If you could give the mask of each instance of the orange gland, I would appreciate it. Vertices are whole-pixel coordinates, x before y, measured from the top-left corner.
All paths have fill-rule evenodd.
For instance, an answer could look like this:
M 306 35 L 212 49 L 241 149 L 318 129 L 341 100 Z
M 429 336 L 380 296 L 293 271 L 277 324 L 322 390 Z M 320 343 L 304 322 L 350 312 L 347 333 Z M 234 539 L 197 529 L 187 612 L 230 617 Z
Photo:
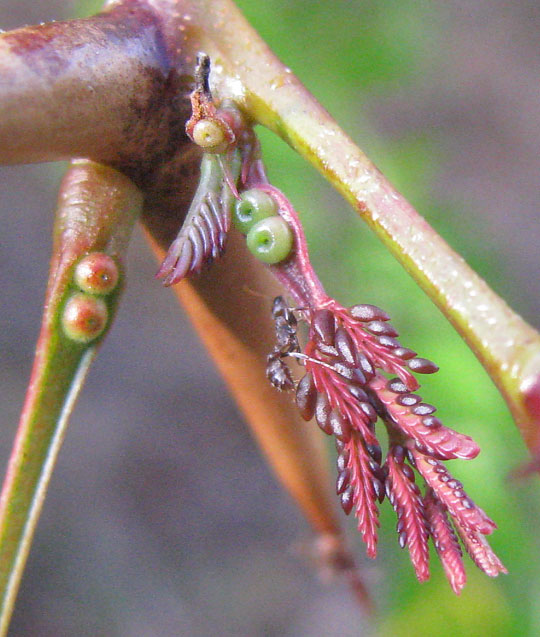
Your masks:
M 108 319 L 108 312 L 107 307 L 104 301 L 98 298 L 82 293 L 77 293 L 70 297 L 65 306 L 62 317 L 62 325 L 65 335 L 72 340 L 81 343 L 89 343 L 101 335 L 106 327 Z
M 77 286 L 82 290 L 90 294 L 103 295 L 109 294 L 116 288 L 119 278 L 119 272 L 118 267 L 113 258 L 104 253 L 95 252 L 87 255 L 77 264 L 74 274 L 74 280 Z

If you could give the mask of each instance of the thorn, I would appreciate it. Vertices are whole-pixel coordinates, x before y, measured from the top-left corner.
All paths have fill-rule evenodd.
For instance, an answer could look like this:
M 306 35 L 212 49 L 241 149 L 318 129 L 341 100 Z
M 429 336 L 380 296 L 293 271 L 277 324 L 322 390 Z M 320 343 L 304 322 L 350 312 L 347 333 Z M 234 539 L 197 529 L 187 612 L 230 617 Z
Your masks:
M 195 90 L 201 93 L 206 97 L 211 100 L 211 94 L 209 85 L 210 65 L 210 58 L 205 52 L 201 52 L 197 55 L 196 66 L 194 76 L 196 86 Z

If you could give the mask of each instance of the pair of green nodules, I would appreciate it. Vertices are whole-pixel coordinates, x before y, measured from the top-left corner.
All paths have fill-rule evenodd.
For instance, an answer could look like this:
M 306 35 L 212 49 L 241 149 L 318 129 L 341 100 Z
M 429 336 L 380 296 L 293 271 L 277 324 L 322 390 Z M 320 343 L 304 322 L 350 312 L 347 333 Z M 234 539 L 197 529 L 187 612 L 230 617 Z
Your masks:
M 278 213 L 278 207 L 275 201 L 269 194 L 257 188 L 253 188 L 242 193 L 236 202 L 233 217 L 234 224 L 239 231 L 246 235 L 247 246 L 251 253 L 264 263 L 275 264 L 282 262 L 290 255 L 293 244 L 293 235 L 291 229 L 284 219 Z

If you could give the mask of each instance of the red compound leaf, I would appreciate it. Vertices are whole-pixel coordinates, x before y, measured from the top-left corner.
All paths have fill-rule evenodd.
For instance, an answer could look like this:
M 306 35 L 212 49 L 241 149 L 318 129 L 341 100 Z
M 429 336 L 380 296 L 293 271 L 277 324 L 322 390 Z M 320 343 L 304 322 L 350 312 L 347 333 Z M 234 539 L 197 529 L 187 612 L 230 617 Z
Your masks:
M 386 488 L 387 496 L 396 512 L 398 519 L 397 529 L 399 536 L 399 542 L 401 547 L 407 546 L 417 577 L 420 582 L 426 581 L 430 577 L 429 568 L 428 530 L 426 524 L 424 505 L 418 486 L 414 483 L 414 472 L 408 465 L 404 464 L 404 448 L 398 445 L 392 447 L 388 453 L 385 465 L 388 472 L 386 480 Z
M 428 488 L 424 500 L 424 507 L 430 535 L 431 535 L 438 555 L 442 563 L 446 576 L 453 590 L 458 596 L 466 583 L 466 573 L 462 558 L 462 551 L 456 536 L 447 516 L 446 511 L 442 504 L 436 498 L 432 489 Z
M 439 369 L 433 362 L 416 356 L 416 352 L 402 346 L 386 312 L 374 305 L 356 305 L 347 309 L 326 294 L 311 265 L 304 234 L 298 215 L 286 196 L 268 183 L 261 161 L 257 160 L 246 172 L 245 187 L 260 189 L 274 200 L 280 217 L 287 223 L 294 238 L 292 250 L 285 260 L 271 264 L 271 271 L 286 288 L 297 303 L 296 317 L 309 325 L 308 341 L 302 353 L 294 330 L 294 341 L 276 329 L 277 345 L 269 362 L 273 364 L 290 355 L 305 365 L 306 373 L 296 387 L 296 402 L 303 418 L 307 420 L 314 416 L 320 428 L 336 439 L 338 476 L 336 488 L 346 515 L 354 511 L 370 558 L 375 556 L 379 521 L 376 502 L 384 498 L 382 483 L 386 481 L 386 492 L 398 516 L 398 531 L 402 548 L 407 544 L 418 579 L 424 581 L 429 578 L 428 538 L 431 532 L 453 590 L 458 594 L 466 582 L 459 547 L 446 516 L 447 510 L 465 536 L 468 549 L 481 568 L 501 572 L 502 567 L 480 536 L 492 532 L 496 525 L 463 492 L 461 483 L 451 477 L 439 460 L 474 458 L 480 450 L 471 438 L 447 428 L 433 415 L 436 410 L 412 392 L 420 386 L 414 373 L 431 374 Z M 385 466 L 381 470 L 381 450 L 375 431 L 376 418 L 381 418 L 389 433 L 390 451 Z M 415 482 L 413 469 L 404 462 L 406 452 L 431 489 L 425 503 Z M 281 389 L 286 387 L 278 384 L 272 367 L 271 379 Z M 382 373 L 398 376 L 389 380 Z
M 345 365 L 341 367 L 335 362 L 339 355 L 335 357 L 325 356 L 321 350 L 321 343 L 317 344 L 312 340 L 306 345 L 305 354 L 312 360 L 306 360 L 306 368 L 312 376 L 315 387 L 320 396 L 326 396 L 328 404 L 333 411 L 328 410 L 324 411 L 316 410 L 317 421 L 320 427 L 328 434 L 335 433 L 340 436 L 334 429 L 333 424 L 341 425 L 349 432 L 354 430 L 360 433 L 367 444 L 378 444 L 374 432 L 374 424 L 378 416 L 369 401 L 369 397 L 359 384 L 366 378 L 348 378 L 344 375 L 351 371 L 351 376 L 355 372 L 354 368 Z M 333 348 L 333 344 L 323 343 L 329 347 Z
M 454 523 L 467 552 L 478 568 L 491 577 L 495 577 L 502 573 L 509 573 L 491 548 L 484 536 L 481 532 L 468 528 L 461 524 L 459 520 L 454 520 Z
M 435 458 L 446 460 L 458 458 L 465 459 L 472 459 L 476 457 L 480 450 L 477 444 L 470 437 L 443 426 L 440 420 L 431 414 L 435 412 L 435 408 L 429 404 L 421 403 L 419 396 L 409 394 L 406 385 L 397 379 L 389 380 L 379 374 L 369 382 L 369 387 L 374 391 L 392 418 L 390 424 L 392 424 L 414 442 L 416 449 Z
M 373 450 L 371 455 L 359 435 L 354 432 L 349 441 L 343 445 L 338 445 L 338 470 L 337 491 L 341 498 L 342 506 L 347 515 L 354 508 L 359 530 L 367 547 L 367 555 L 371 558 L 375 558 L 377 553 L 377 546 L 379 522 L 378 518 L 379 512 L 375 501 L 382 499 L 384 492 L 382 483 L 380 479 L 380 466 L 376 459 L 377 450 Z
M 419 387 L 418 381 L 407 367 L 416 358 L 409 361 L 416 353 L 403 347 L 395 338 L 398 334 L 394 327 L 387 322 L 389 318 L 385 312 L 376 306 L 366 304 L 353 306 L 348 310 L 332 299 L 330 299 L 328 306 L 342 324 L 356 348 L 368 358 L 372 366 L 380 369 L 390 374 L 397 374 L 409 391 L 413 391 Z M 426 359 L 420 359 L 425 360 L 426 365 L 419 365 L 423 369 L 427 369 L 427 363 L 431 363 Z M 432 362 L 432 373 L 438 369 Z
M 413 448 L 410 453 L 414 459 L 417 469 L 434 492 L 437 498 L 447 509 L 456 524 L 465 529 L 485 535 L 492 533 L 497 527 L 495 523 L 469 498 L 463 489 L 462 483 L 451 476 L 446 467 L 440 462 L 432 458 L 428 458 Z

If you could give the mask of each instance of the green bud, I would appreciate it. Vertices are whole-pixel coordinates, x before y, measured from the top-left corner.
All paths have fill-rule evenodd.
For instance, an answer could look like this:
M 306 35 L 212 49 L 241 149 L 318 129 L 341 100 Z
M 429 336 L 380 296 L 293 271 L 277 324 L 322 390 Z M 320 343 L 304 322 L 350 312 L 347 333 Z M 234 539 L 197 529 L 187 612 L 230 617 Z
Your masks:
M 277 205 L 273 198 L 268 194 L 256 188 L 242 192 L 240 196 L 240 199 L 236 200 L 233 216 L 233 222 L 236 228 L 244 234 L 247 234 L 256 223 L 265 218 L 277 215 Z
M 252 227 L 247 236 L 247 245 L 249 250 L 260 260 L 269 264 L 275 264 L 285 260 L 290 255 L 293 244 L 293 235 L 290 228 L 283 218 L 279 216 L 272 216 L 261 220 Z

